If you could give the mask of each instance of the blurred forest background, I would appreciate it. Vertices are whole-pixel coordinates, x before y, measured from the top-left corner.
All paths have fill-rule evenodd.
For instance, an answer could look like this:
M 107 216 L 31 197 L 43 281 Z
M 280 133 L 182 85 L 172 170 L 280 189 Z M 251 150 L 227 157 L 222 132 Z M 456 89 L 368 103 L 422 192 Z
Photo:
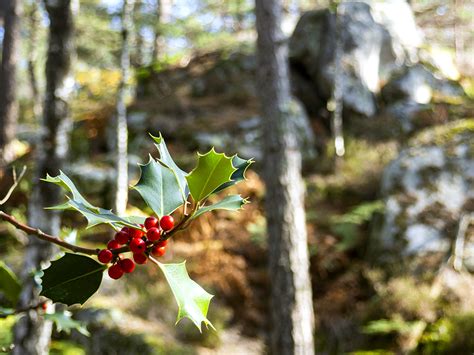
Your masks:
M 24 177 L 2 210 L 57 235 L 92 246 L 102 246 L 111 236 L 106 228 L 83 229 L 85 222 L 75 214 L 52 216 L 34 206 L 59 198 L 56 191 L 41 197 L 36 186 L 48 167 L 62 167 L 93 204 L 124 212 L 126 205 L 120 191 L 139 179 L 139 166 L 154 149 L 148 134 L 162 132 L 176 160 L 188 170 L 194 166 L 196 149 L 204 153 L 209 147 L 255 160 L 246 182 L 234 189 L 252 201 L 239 213 L 220 212 L 202 217 L 174 240 L 165 260 L 186 261 L 192 277 L 215 296 L 208 316 L 218 330 L 199 333 L 187 319 L 175 327 L 176 304 L 160 272 L 149 264 L 124 281 L 105 280 L 100 292 L 83 306 L 59 311 L 51 336 L 50 354 L 265 354 L 270 325 L 270 283 L 265 212 L 261 119 L 257 86 L 255 4 L 248 0 L 114 0 L 28 1 L 0 0 L 0 37 L 2 60 L 0 75 L 0 197 L 4 196 L 12 184 L 12 168 L 28 167 Z M 303 161 L 306 216 L 315 320 L 315 350 L 321 354 L 472 354 L 474 350 L 474 32 L 474 3 L 467 0 L 398 0 L 351 2 L 312 0 L 283 0 L 282 27 L 287 45 L 293 97 L 291 108 Z M 22 278 L 28 260 L 47 260 L 55 250 L 25 251 L 28 238 L 6 223 L 0 224 L 0 261 Z M 14 325 L 18 317 L 0 317 L 0 347 L 7 351 L 15 338 Z M 127 212 L 145 216 L 149 211 L 134 191 L 130 191 Z M 0 310 L 13 306 L 11 298 L 0 291 Z

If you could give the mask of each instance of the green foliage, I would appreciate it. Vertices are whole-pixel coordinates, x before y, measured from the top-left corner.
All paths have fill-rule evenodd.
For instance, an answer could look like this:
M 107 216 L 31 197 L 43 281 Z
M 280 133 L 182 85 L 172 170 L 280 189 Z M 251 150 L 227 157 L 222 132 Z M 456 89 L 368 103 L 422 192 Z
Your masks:
M 0 290 L 10 302 L 12 305 L 16 305 L 21 291 L 21 285 L 17 277 L 13 271 L 2 261 L 0 261 Z
M 55 184 L 61 187 L 70 193 L 73 196 L 66 196 L 68 201 L 60 205 L 48 207 L 48 209 L 63 210 L 75 210 L 81 213 L 88 221 L 88 228 L 101 224 L 109 224 L 116 227 L 125 226 L 129 226 L 135 228 L 140 228 L 139 224 L 131 223 L 128 219 L 122 218 L 116 215 L 110 210 L 103 209 L 92 205 L 82 196 L 74 184 L 61 170 L 59 176 L 53 177 L 47 175 L 46 179 L 42 179 L 43 181 Z
M 383 211 L 384 205 L 383 201 L 373 201 L 369 202 L 366 202 L 359 205 L 354 208 L 347 213 L 340 216 L 331 217 L 331 230 L 336 234 L 342 237 L 342 241 L 338 245 L 338 249 L 342 251 L 350 249 L 356 245 L 360 238 L 360 227 L 371 220 L 374 214 Z
M 231 181 L 223 184 L 213 191 L 213 193 L 216 193 L 229 187 L 241 181 L 245 180 L 245 174 L 247 170 L 249 167 L 253 162 L 250 158 L 250 160 L 246 160 L 241 158 L 236 155 L 232 157 L 232 165 L 237 169 L 231 176 Z
M 214 210 L 221 209 L 233 211 L 236 211 L 242 208 L 248 201 L 244 199 L 239 195 L 230 195 L 225 198 L 217 203 L 199 208 L 192 218 L 196 218 L 203 214 Z
M 44 270 L 44 274 L 42 277 L 42 288 L 41 295 L 49 298 L 55 302 L 60 302 L 68 305 L 72 305 L 77 303 L 82 304 L 96 292 L 100 285 L 102 280 L 102 273 L 105 268 L 105 266 L 88 257 L 81 255 L 66 253 L 63 257 L 58 260 L 52 262 L 50 267 Z
M 474 313 L 468 313 L 450 317 L 442 318 L 429 326 L 422 336 L 419 347 L 420 353 L 425 354 L 451 354 L 472 353 L 474 350 L 474 339 L 472 336 L 474 333 Z
M 49 354 L 52 355 L 85 355 L 86 353 L 84 349 L 83 349 L 79 346 L 71 342 L 67 341 L 52 341 L 51 344 Z
M 72 330 L 76 330 L 80 333 L 86 336 L 91 336 L 86 328 L 82 323 L 77 321 L 72 318 L 72 313 L 68 311 L 58 311 L 53 313 L 48 313 L 44 315 L 44 318 L 53 322 L 59 332 L 65 331 L 64 332 L 69 334 Z
M 425 321 L 418 321 L 408 322 L 400 318 L 395 318 L 391 319 L 382 319 L 369 322 L 370 323 L 363 328 L 363 332 L 367 334 L 384 334 L 395 333 L 402 334 L 409 333 L 413 332 L 413 330 L 426 325 Z
M 166 264 L 158 263 L 165 276 L 177 301 L 179 310 L 178 311 L 177 324 L 182 318 L 187 317 L 199 328 L 200 332 L 203 321 L 205 325 L 214 328 L 210 321 L 206 318 L 209 307 L 210 301 L 213 296 L 205 291 L 205 290 L 190 278 L 186 270 L 185 262 L 175 264 Z
M 141 173 L 140 181 L 133 188 L 138 191 L 144 200 L 157 216 L 162 216 L 170 214 L 183 204 L 185 202 L 178 179 L 177 175 L 174 170 L 164 165 L 164 163 L 155 161 L 150 156 L 150 161 L 145 165 L 140 165 Z
M 194 206 L 190 214 L 183 217 L 177 224 L 181 227 L 191 220 L 207 212 L 219 209 L 237 211 L 248 201 L 239 195 L 231 195 L 211 205 L 203 205 L 208 196 L 244 180 L 246 171 L 252 162 L 238 157 L 228 157 L 222 153 L 216 153 L 214 149 L 203 155 L 199 154 L 198 166 L 189 174 L 178 167 L 172 158 L 160 133 L 158 137 L 152 136 L 160 156 L 157 160 L 151 157 L 148 163 L 140 166 L 141 176 L 134 188 L 157 216 L 169 215 L 186 203 L 190 203 Z M 52 263 L 42 277 L 42 294 L 56 302 L 60 302 L 70 305 L 77 303 L 82 304 L 98 290 L 102 279 L 102 272 L 106 267 L 88 257 L 67 253 L 64 257 Z M 201 331 L 201 324 L 215 328 L 206 317 L 212 296 L 190 278 L 185 267 L 185 262 L 178 264 L 163 264 L 155 261 L 163 272 L 177 301 L 179 309 L 177 321 L 187 316 Z M 82 195 L 64 172 L 55 177 L 48 176 L 44 181 L 58 185 L 67 192 L 68 202 L 49 208 L 62 210 L 71 209 L 80 212 L 88 221 L 88 228 L 102 223 L 108 224 L 116 229 L 126 225 L 140 230 L 144 218 L 130 217 L 120 217 L 107 210 L 92 205 Z M 188 202 L 189 194 L 193 198 Z M 67 319 L 60 318 L 64 323 Z M 149 243 L 148 248 L 154 247 Z
M 159 152 L 160 156 L 159 161 L 163 162 L 167 166 L 175 173 L 178 181 L 179 188 L 183 196 L 183 200 L 186 200 L 189 194 L 189 190 L 187 184 L 186 178 L 187 174 L 186 172 L 179 168 L 172 158 L 169 152 L 165 142 L 160 132 L 159 137 L 155 137 L 150 134 L 150 135 L 155 142 L 155 145 Z
M 232 158 L 226 156 L 222 153 L 217 153 L 212 148 L 209 152 L 203 155 L 199 154 L 198 166 L 186 177 L 192 197 L 196 202 L 200 202 L 206 198 L 222 185 L 231 181 L 232 174 L 237 170 L 232 163 Z

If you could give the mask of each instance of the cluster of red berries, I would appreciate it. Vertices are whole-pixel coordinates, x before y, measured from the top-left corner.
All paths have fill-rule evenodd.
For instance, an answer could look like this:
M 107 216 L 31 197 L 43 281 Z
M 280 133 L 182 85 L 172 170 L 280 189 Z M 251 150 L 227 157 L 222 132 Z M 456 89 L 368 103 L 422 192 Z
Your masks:
M 144 225 L 141 225 L 142 229 L 137 229 L 128 227 L 124 227 L 116 233 L 114 239 L 109 241 L 106 249 L 101 250 L 98 254 L 98 260 L 105 264 L 113 262 L 113 265 L 109 267 L 108 272 L 109 276 L 114 279 L 118 279 L 122 277 L 124 273 L 129 273 L 133 272 L 135 268 L 135 264 L 145 264 L 150 253 L 155 256 L 159 257 L 165 255 L 167 240 L 163 238 L 167 232 L 174 228 L 174 220 L 172 216 L 167 215 L 159 219 L 155 217 L 149 217 L 145 220 Z M 129 258 L 125 258 L 120 254 L 114 253 L 113 250 L 120 248 L 127 244 L 133 255 L 133 260 Z

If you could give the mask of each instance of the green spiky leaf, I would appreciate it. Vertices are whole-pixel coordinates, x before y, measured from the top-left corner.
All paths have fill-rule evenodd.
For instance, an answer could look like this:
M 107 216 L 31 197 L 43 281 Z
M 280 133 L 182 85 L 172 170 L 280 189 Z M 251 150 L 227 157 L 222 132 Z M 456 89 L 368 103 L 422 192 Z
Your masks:
M 48 174 L 46 178 L 41 180 L 48 182 L 53 183 L 61 187 L 72 194 L 72 200 L 76 201 L 76 202 L 80 203 L 86 207 L 92 209 L 96 208 L 87 201 L 78 190 L 74 184 L 66 174 L 61 171 L 59 175 L 55 177 L 53 177 Z
M 16 305 L 21 291 L 21 285 L 17 277 L 13 271 L 2 261 L 0 261 L 0 290 L 4 295 L 10 302 L 11 304 Z
M 240 195 L 231 195 L 216 203 L 206 206 L 199 208 L 197 212 L 193 215 L 193 219 L 207 212 L 219 209 L 234 211 L 241 209 L 243 205 L 247 203 L 247 200 L 242 198 Z
M 59 175 L 55 177 L 48 175 L 46 179 L 42 179 L 43 181 L 56 184 L 66 190 L 70 194 L 65 196 L 69 199 L 65 203 L 55 206 L 48 207 L 47 209 L 58 210 L 75 210 L 81 213 L 88 220 L 88 228 L 101 224 L 109 224 L 116 227 L 127 226 L 134 228 L 141 228 L 138 224 L 134 223 L 128 219 L 117 216 L 112 211 L 97 207 L 94 206 L 87 201 L 78 190 L 74 184 L 61 170 Z
M 213 296 L 207 292 L 199 285 L 189 277 L 185 266 L 185 262 L 170 264 L 164 264 L 157 262 L 165 277 L 169 284 L 178 305 L 178 314 L 176 323 L 187 316 L 198 328 L 201 332 L 202 323 L 214 329 L 214 328 L 210 321 L 206 318 L 210 302 Z
M 44 274 L 41 278 L 42 282 L 42 289 L 41 294 L 55 302 L 60 302 L 68 305 L 72 305 L 77 303 L 82 304 L 94 294 L 100 286 L 102 280 L 103 270 L 107 268 L 90 257 L 80 255 L 67 253 L 61 258 L 52 262 L 50 267 L 44 270 Z
M 220 186 L 230 181 L 232 175 L 237 169 L 232 164 L 232 158 L 226 156 L 222 153 L 216 153 L 213 147 L 210 151 L 203 155 L 198 153 L 199 158 L 197 167 L 186 177 L 189 186 L 190 192 L 194 200 L 198 202 L 204 200 Z
M 250 165 L 253 163 L 253 159 L 246 160 L 241 158 L 236 155 L 232 157 L 232 164 L 237 170 L 233 173 L 231 177 L 231 181 L 227 182 L 223 184 L 213 191 L 213 193 L 216 193 L 236 184 L 237 183 L 241 181 L 245 180 L 245 174 Z
M 168 215 L 174 211 L 185 202 L 179 186 L 178 178 L 174 171 L 164 164 L 165 163 L 155 161 L 150 157 L 149 162 L 145 165 L 140 165 L 141 171 L 141 176 L 139 181 L 134 187 L 139 193 L 148 205 L 155 213 L 158 216 Z
M 183 200 L 186 200 L 189 194 L 189 190 L 186 178 L 188 174 L 180 168 L 177 165 L 174 161 L 169 152 L 165 142 L 160 132 L 158 138 L 150 134 L 151 138 L 155 141 L 155 145 L 159 152 L 160 156 L 159 161 L 163 162 L 167 166 L 175 172 L 178 181 L 179 187 L 183 197 Z
M 60 312 L 48 313 L 43 316 L 47 320 L 54 322 L 59 333 L 63 331 L 68 334 L 70 334 L 71 330 L 76 330 L 80 333 L 86 336 L 90 336 L 90 334 L 85 326 L 81 322 L 77 321 L 72 318 L 72 313 L 68 311 L 58 311 Z

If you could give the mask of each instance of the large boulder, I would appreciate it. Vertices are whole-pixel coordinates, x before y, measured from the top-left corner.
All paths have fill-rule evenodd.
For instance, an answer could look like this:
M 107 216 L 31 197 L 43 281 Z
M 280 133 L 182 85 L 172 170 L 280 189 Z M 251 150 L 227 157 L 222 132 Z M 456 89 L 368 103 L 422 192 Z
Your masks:
M 396 261 L 396 265 L 407 266 L 411 263 L 405 262 L 411 260 L 418 266 L 423 266 L 427 256 L 432 261 L 439 263 L 447 258 L 454 244 L 460 220 L 463 215 L 474 212 L 474 119 L 458 121 L 426 131 L 413 140 L 408 148 L 402 150 L 399 156 L 383 171 L 382 192 L 386 205 L 383 221 L 374 235 L 375 245 L 383 251 L 377 254 L 381 261 Z M 466 249 L 473 249 L 474 238 L 466 237 Z
M 385 105 L 385 113 L 395 118 L 404 132 L 409 133 L 415 129 L 416 125 L 414 121 L 421 111 L 426 109 L 434 96 L 453 97 L 458 97 L 464 94 L 462 87 L 457 83 L 437 76 L 431 71 L 421 64 L 404 67 L 393 75 L 391 81 L 384 86 L 381 91 L 382 99 Z
M 293 87 L 296 94 L 303 102 L 310 114 L 324 117 L 327 103 L 331 96 L 334 85 L 336 38 L 342 38 L 341 74 L 343 86 L 345 111 L 367 117 L 374 116 L 377 111 L 377 102 L 375 96 L 379 91 L 381 83 L 387 80 L 394 70 L 416 59 L 416 50 L 422 38 L 415 24 L 413 14 L 406 1 L 394 0 L 382 5 L 378 2 L 345 2 L 340 5 L 339 13 L 341 24 L 341 34 L 336 33 L 336 15 L 328 9 L 307 12 L 300 19 L 290 40 L 289 47 L 289 56 L 293 79 Z M 400 14 L 394 18 L 393 13 Z

